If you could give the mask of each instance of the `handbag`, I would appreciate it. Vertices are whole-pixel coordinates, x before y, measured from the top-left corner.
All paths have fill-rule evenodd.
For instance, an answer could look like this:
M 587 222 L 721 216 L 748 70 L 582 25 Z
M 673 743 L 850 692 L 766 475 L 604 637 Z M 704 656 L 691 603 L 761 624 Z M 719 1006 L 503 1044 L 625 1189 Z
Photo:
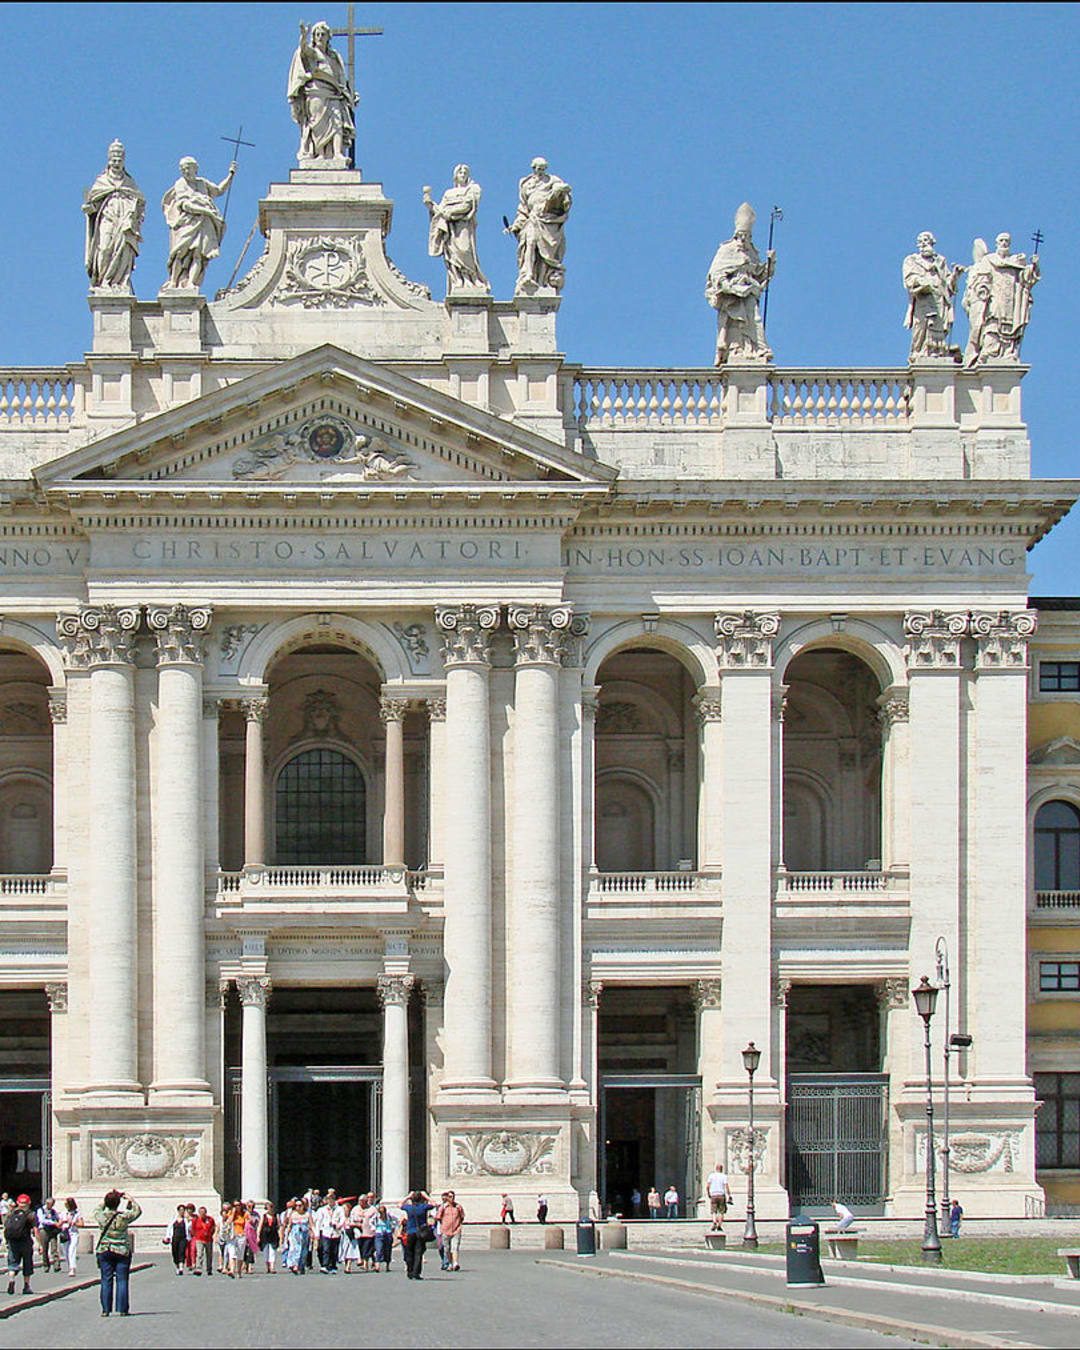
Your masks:
M 99 1233 L 95 1247 L 95 1254 L 101 1250 L 101 1245 L 109 1229 L 115 1221 L 118 1216 L 118 1211 L 115 1211 Z M 164 1240 L 168 1243 L 168 1239 Z
M 417 1225 L 417 1235 L 419 1240 L 426 1244 L 430 1244 L 436 1242 L 436 1236 L 433 1228 L 429 1223 L 425 1222 Z

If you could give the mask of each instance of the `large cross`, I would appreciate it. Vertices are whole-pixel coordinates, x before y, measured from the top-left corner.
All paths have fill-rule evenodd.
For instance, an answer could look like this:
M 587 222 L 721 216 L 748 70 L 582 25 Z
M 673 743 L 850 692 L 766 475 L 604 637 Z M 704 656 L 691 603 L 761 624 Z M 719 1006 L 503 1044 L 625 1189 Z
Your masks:
M 347 38 L 347 66 L 349 85 L 355 96 L 356 91 L 355 70 L 355 36 L 382 35 L 382 28 L 357 28 L 354 23 L 354 5 L 350 2 L 347 6 L 346 26 L 332 29 L 332 36 Z

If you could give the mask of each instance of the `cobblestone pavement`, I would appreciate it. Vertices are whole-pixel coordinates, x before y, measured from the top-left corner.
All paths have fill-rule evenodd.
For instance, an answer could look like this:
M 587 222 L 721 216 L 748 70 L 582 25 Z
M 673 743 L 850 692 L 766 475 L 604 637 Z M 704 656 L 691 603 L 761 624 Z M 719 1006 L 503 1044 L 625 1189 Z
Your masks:
M 101 1320 L 96 1290 L 87 1290 L 0 1321 L 0 1347 L 152 1347 L 157 1350 L 193 1345 L 243 1347 L 295 1347 L 298 1333 L 306 1346 L 364 1347 L 401 1344 L 441 1347 L 684 1347 L 898 1347 L 912 1342 L 695 1295 L 622 1280 L 591 1280 L 555 1268 L 538 1266 L 531 1254 L 476 1253 L 458 1275 L 444 1274 L 430 1257 L 422 1286 L 405 1281 L 400 1264 L 388 1274 L 323 1276 L 255 1275 L 238 1283 L 221 1277 L 176 1277 L 169 1263 L 156 1257 L 153 1269 L 132 1276 L 132 1317 Z

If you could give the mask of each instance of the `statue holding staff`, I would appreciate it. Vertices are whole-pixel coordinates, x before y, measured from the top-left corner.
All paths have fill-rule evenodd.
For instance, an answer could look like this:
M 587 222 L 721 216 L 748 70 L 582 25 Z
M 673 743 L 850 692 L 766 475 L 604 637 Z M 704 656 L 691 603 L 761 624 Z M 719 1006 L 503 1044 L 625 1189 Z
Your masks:
M 145 210 L 145 198 L 125 167 L 125 148 L 119 140 L 114 140 L 108 150 L 107 166 L 85 193 L 82 209 L 86 218 L 85 264 L 92 289 L 131 293 L 130 280 L 141 242 L 141 227 Z
M 720 244 L 709 268 L 705 291 L 706 300 L 718 311 L 718 331 L 715 363 L 719 366 L 729 363 L 770 361 L 773 354 L 768 347 L 758 301 L 775 271 L 775 251 L 769 250 L 765 260 L 761 259 L 751 236 L 756 216 L 751 206 L 744 202 L 735 213 L 733 237 Z
M 1021 343 L 1031 313 L 1031 291 L 1041 276 L 1038 253 L 1033 254 L 1030 260 L 1023 254 L 1011 254 L 1011 235 L 1002 232 L 995 241 L 995 250 L 992 254 L 980 237 L 973 244 L 973 263 L 969 271 L 963 304 L 969 320 L 970 332 L 965 358 L 966 366 L 988 361 L 1019 361 Z
M 162 207 L 170 233 L 169 272 L 168 287 L 198 290 L 209 262 L 219 255 L 226 224 L 213 199 L 227 191 L 235 175 L 237 163 L 232 163 L 224 180 L 218 184 L 199 176 L 197 161 L 192 157 L 186 156 L 179 161 L 181 176 L 162 198 Z
M 446 190 L 438 204 L 433 201 L 430 187 L 423 187 L 423 200 L 430 214 L 429 255 L 443 257 L 447 271 L 447 295 L 465 292 L 491 293 L 489 284 L 479 265 L 476 241 L 478 205 L 482 194 L 480 185 L 472 181 L 469 165 L 459 164 L 454 169 L 452 187 Z
M 518 244 L 517 258 L 519 273 L 514 293 L 528 295 L 542 289 L 561 291 L 565 281 L 564 257 L 566 245 L 564 229 L 572 204 L 572 190 L 568 184 L 549 172 L 547 161 L 540 156 L 532 161 L 530 173 L 519 183 L 519 204 L 514 220 L 506 224 L 506 232 L 515 236 Z
M 347 168 L 349 150 L 355 139 L 355 94 L 349 82 L 341 56 L 331 45 L 331 30 L 327 23 L 319 20 L 310 29 L 301 21 L 299 43 L 291 62 L 288 81 L 288 98 L 293 118 L 302 129 L 297 161 L 302 168 Z

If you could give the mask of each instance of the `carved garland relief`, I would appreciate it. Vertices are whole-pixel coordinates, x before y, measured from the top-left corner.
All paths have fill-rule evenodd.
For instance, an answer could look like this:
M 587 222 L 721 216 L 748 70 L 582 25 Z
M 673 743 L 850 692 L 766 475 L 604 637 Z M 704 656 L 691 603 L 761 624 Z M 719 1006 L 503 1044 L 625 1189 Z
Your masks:
M 131 1136 L 119 1135 L 97 1135 L 93 1141 L 93 1175 L 105 1178 L 134 1178 L 140 1180 L 150 1180 L 169 1177 L 196 1177 L 200 1171 L 201 1136 L 186 1136 L 144 1133 Z
M 482 1176 L 505 1177 L 529 1175 L 552 1175 L 555 1169 L 554 1151 L 558 1138 L 557 1134 L 528 1131 L 483 1131 L 448 1135 L 449 1163 L 448 1171 L 451 1176 Z

